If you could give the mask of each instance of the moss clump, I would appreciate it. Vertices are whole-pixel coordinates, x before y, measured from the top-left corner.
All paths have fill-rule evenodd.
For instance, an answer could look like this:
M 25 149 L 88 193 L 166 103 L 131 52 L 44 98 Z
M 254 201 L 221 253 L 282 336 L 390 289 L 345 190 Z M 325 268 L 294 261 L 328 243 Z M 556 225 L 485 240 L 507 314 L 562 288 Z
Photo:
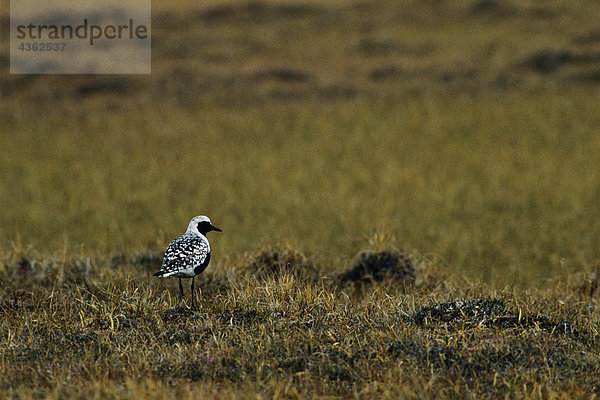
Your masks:
M 415 277 L 415 270 L 412 259 L 402 253 L 397 249 L 389 249 L 391 250 L 373 251 L 369 250 L 360 252 L 355 258 L 351 269 L 339 276 L 342 283 L 353 283 L 360 286 L 365 285 L 369 285 L 375 282 L 383 284 L 388 283 L 399 284 L 405 287 L 414 285 Z
M 280 246 L 270 246 L 270 245 L 258 250 L 248 257 L 245 263 L 242 267 L 242 271 L 255 277 L 262 278 L 270 276 L 279 276 L 285 273 L 291 274 L 299 278 L 316 281 L 320 276 L 319 271 L 309 259 L 302 253 L 286 245 Z

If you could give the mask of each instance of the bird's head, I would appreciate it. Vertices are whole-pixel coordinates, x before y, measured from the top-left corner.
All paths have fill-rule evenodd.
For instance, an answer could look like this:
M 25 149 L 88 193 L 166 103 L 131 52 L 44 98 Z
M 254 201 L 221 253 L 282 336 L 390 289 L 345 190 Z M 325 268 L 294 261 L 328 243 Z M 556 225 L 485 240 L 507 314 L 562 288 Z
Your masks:
M 209 231 L 213 231 L 223 232 L 219 227 L 213 226 L 209 218 L 205 216 L 196 216 L 190 221 L 187 232 L 200 233 L 198 234 L 206 235 Z

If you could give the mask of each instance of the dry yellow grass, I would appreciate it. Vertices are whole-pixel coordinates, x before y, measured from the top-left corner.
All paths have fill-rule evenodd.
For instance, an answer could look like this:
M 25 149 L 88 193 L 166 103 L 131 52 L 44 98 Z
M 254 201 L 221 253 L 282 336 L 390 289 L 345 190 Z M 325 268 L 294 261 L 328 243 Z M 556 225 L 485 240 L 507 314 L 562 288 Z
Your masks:
M 242 267 L 265 259 L 264 255 L 215 265 L 201 277 L 202 296 L 195 309 L 190 309 L 161 283 L 149 276 L 153 266 L 139 261 L 72 259 L 68 261 L 31 259 L 34 265 L 3 273 L 0 308 L 2 323 L 0 357 L 0 378 L 3 396 L 19 398 L 157 398 L 166 396 L 234 398 L 373 398 L 428 398 L 451 397 L 504 398 L 587 397 L 598 393 L 599 381 L 597 292 L 583 292 L 578 284 L 559 284 L 545 290 L 513 290 L 495 291 L 481 285 L 465 286 L 447 278 L 438 286 L 427 285 L 406 291 L 384 281 L 357 293 L 334 277 L 307 275 L 301 281 L 294 272 L 260 276 Z M 288 264 L 287 269 L 306 268 L 306 259 L 300 264 Z M 274 248 L 271 252 L 289 252 L 284 248 Z

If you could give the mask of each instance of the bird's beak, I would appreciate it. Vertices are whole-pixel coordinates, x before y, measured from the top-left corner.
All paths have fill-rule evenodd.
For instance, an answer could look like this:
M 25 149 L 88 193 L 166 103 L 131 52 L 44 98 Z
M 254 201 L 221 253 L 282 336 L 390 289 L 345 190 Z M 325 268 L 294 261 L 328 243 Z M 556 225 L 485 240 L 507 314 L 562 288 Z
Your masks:
M 211 225 L 211 230 L 218 231 L 218 232 L 222 232 L 222 229 L 219 228 L 215 226 Z

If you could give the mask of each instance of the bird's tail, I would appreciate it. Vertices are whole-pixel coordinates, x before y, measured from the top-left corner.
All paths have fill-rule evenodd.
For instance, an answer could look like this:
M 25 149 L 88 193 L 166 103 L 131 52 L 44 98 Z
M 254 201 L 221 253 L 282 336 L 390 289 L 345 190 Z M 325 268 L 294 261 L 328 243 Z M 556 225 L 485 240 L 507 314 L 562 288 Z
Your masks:
M 153 276 L 158 277 L 160 277 L 166 273 L 168 271 L 161 270 L 153 274 Z

